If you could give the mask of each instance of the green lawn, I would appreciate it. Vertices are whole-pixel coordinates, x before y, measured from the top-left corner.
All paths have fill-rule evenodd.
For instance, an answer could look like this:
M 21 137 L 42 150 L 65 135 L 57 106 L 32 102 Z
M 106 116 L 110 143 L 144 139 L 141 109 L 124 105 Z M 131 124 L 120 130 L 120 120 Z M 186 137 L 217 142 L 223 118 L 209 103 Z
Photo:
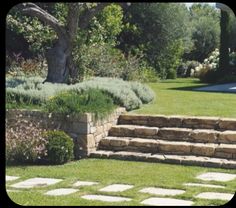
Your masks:
M 175 80 L 168 80 L 157 83 L 150 83 L 149 86 L 153 89 L 156 94 L 156 99 L 150 104 L 145 105 L 141 108 L 137 110 L 132 111 L 129 113 L 148 114 L 153 114 L 176 115 L 210 116 L 231 117 L 236 117 L 236 94 L 228 93 L 199 92 L 190 90 L 194 88 L 202 86 L 205 86 L 196 79 L 177 79 Z
M 16 181 L 7 182 L 7 189 L 12 189 L 9 185 L 22 180 L 34 177 L 50 177 L 62 179 L 64 180 L 57 184 L 46 187 L 40 187 L 32 189 L 24 189 L 20 192 L 8 192 L 9 197 L 16 203 L 22 205 L 56 205 L 60 206 L 71 205 L 83 206 L 90 205 L 124 205 L 128 206 L 135 205 L 139 205 L 142 200 L 152 197 L 152 195 L 137 192 L 142 188 L 149 186 L 168 188 L 177 188 L 187 190 L 184 194 L 176 196 L 174 198 L 190 200 L 194 200 L 194 205 L 221 205 L 226 203 L 228 201 L 199 199 L 192 197 L 202 192 L 212 191 L 228 193 L 234 193 L 236 189 L 236 180 L 228 182 L 206 182 L 209 183 L 219 185 L 226 185 L 225 189 L 190 187 L 183 186 L 183 183 L 191 182 L 202 183 L 204 182 L 195 178 L 199 174 L 210 171 L 217 171 L 236 174 L 236 170 L 231 170 L 199 167 L 195 166 L 185 166 L 165 164 L 138 162 L 111 160 L 95 159 L 85 159 L 68 163 L 64 165 L 56 166 L 11 166 L 6 168 L 6 174 L 12 176 L 20 176 L 21 178 Z M 96 201 L 89 201 L 81 198 L 80 196 L 87 194 L 102 194 L 98 190 L 101 188 L 114 183 L 134 184 L 134 188 L 120 193 L 105 193 L 105 195 L 111 195 L 129 197 L 133 199 L 131 202 L 107 203 Z M 80 187 L 78 192 L 65 196 L 50 196 L 42 195 L 47 191 L 56 188 L 67 188 L 72 186 L 77 180 L 99 181 L 98 185 L 91 187 Z

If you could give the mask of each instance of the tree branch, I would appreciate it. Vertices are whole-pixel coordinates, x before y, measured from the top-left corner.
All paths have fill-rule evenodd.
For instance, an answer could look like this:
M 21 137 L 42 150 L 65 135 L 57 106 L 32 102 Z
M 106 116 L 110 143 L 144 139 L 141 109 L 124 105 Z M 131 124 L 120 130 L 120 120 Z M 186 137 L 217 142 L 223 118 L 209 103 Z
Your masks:
M 85 12 L 85 13 L 80 16 L 79 21 L 79 27 L 80 29 L 84 29 L 88 27 L 90 20 L 104 8 L 108 5 L 112 3 L 98 3 L 97 6 L 86 11 Z
M 58 35 L 59 36 L 66 36 L 66 32 L 62 25 L 59 22 L 56 18 L 41 8 L 35 4 L 31 3 L 22 3 L 20 7 L 23 14 L 26 14 L 30 16 L 37 17 L 40 21 L 44 22 L 48 25 L 53 28 Z
M 67 27 L 66 25 L 69 34 L 72 40 L 75 36 L 77 31 L 79 18 L 79 11 L 80 7 L 79 3 L 70 3 L 69 5 L 69 9 L 67 19 Z

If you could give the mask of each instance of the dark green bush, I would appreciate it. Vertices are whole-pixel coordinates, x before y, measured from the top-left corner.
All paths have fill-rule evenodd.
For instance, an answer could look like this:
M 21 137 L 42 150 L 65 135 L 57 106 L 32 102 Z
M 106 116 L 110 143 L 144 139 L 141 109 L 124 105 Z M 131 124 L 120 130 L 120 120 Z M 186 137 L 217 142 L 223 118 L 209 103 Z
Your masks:
M 68 90 L 70 91 L 68 91 L 59 93 L 59 94 L 47 101 L 45 105 L 45 109 L 49 112 L 53 112 L 65 114 L 78 114 L 87 112 L 92 113 L 94 113 L 96 119 L 97 118 L 102 118 L 108 115 L 114 110 L 115 106 L 113 103 L 113 101 L 110 96 L 106 93 L 100 90 L 96 89 L 89 89 L 85 91 Z
M 177 77 L 176 72 L 176 71 L 172 69 L 168 71 L 167 72 L 167 77 L 165 78 L 170 79 L 176 79 L 176 75 Z
M 46 147 L 47 155 L 44 159 L 47 160 L 45 161 L 51 164 L 62 164 L 67 162 L 73 159 L 73 150 L 74 144 L 72 138 L 69 137 L 65 132 L 61 131 L 48 131 L 43 134 L 47 141 Z

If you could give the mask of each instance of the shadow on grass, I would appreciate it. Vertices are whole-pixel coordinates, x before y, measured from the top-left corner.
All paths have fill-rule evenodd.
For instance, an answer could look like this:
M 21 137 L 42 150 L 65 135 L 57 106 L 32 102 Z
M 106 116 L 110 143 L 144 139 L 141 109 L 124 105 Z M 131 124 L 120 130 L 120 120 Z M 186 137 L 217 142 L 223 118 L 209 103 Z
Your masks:
M 187 79 L 182 78 L 184 79 L 176 79 L 174 80 L 170 79 L 166 80 L 162 80 L 161 83 L 174 83 L 172 84 L 179 83 L 183 83 L 188 84 L 186 83 L 198 84 L 202 84 L 202 82 L 201 81 L 196 79 L 197 80 L 189 79 L 185 78 Z
M 172 90 L 187 91 L 198 92 L 213 93 L 217 93 L 232 94 L 236 94 L 235 92 L 219 91 L 203 90 L 195 90 L 202 87 L 207 87 L 214 86 L 214 84 L 201 84 L 203 85 L 194 86 L 196 85 L 192 86 L 183 87 L 171 88 L 167 88 L 167 90 Z

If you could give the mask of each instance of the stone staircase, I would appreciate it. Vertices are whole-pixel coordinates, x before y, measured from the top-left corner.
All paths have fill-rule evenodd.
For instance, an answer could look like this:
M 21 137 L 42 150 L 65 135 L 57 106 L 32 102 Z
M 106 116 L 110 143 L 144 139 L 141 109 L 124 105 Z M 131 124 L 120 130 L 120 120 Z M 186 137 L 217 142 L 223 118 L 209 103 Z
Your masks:
M 151 162 L 159 162 L 180 164 L 206 166 L 208 167 L 229 168 L 233 169 L 236 168 L 236 119 L 209 117 L 196 117 L 174 116 L 164 116 L 134 115 L 124 114 L 119 116 L 118 125 L 112 126 L 108 133 L 108 136 L 100 140 L 97 150 L 90 153 L 90 157 L 119 159 L 124 160 L 131 160 Z

